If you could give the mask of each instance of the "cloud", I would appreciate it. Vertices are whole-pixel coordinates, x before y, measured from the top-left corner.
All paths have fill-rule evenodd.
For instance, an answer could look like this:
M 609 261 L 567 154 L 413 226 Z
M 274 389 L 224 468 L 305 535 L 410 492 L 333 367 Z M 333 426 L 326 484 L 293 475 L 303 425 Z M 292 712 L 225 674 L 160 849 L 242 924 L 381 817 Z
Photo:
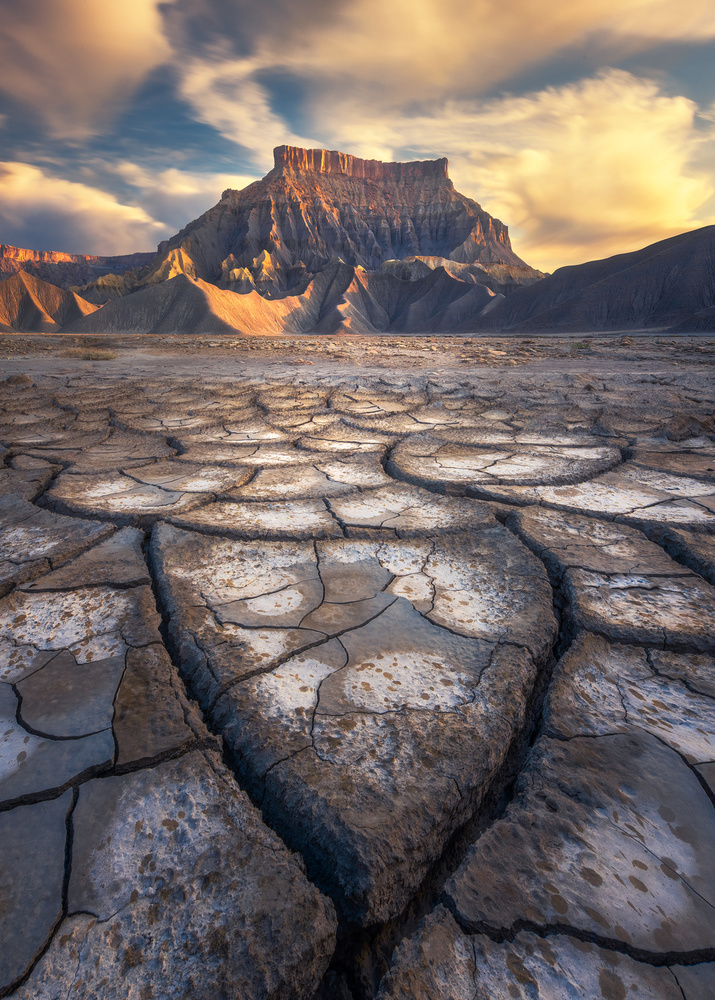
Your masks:
M 307 31 L 300 44 L 277 47 L 281 62 L 310 77 L 331 77 L 340 89 L 373 93 L 381 105 L 396 100 L 424 101 L 445 96 L 473 95 L 495 86 L 569 48 L 595 49 L 602 55 L 629 55 L 664 41 L 715 38 L 715 10 L 710 0 L 691 0 L 685 5 L 675 5 L 669 0 L 579 0 L 545 5 L 539 0 L 476 0 L 468 5 L 459 0 L 355 0 L 341 6 L 341 18 L 326 21 Z M 260 36 L 255 55 L 267 64 L 273 51 L 271 40 Z
M 218 202 L 223 191 L 228 188 L 240 190 L 257 178 L 251 176 L 223 173 L 206 173 L 185 171 L 174 168 L 156 171 L 130 161 L 120 161 L 116 163 L 99 162 L 95 165 L 117 176 L 133 190 L 132 201 L 145 208 L 151 215 L 162 219 L 172 228 L 172 232 L 180 230 L 191 220 L 197 217 Z
M 455 185 L 509 225 L 516 251 L 532 265 L 546 269 L 633 249 L 715 220 L 715 187 L 712 169 L 715 135 L 713 107 L 701 109 L 686 97 L 666 95 L 656 82 L 611 69 L 572 85 L 486 101 L 443 101 L 422 115 L 375 115 L 359 101 L 337 101 L 319 128 L 329 144 L 361 155 L 386 159 L 426 158 L 448 155 Z M 241 175 L 184 171 L 172 167 L 157 171 L 131 161 L 94 160 L 87 166 L 84 185 L 61 181 L 35 167 L 11 163 L 0 178 L 0 219 L 15 232 L 41 233 L 36 239 L 13 237 L 13 242 L 81 251 L 123 252 L 150 247 L 213 205 L 226 187 L 242 188 L 254 178 Z M 255 139 L 257 149 L 265 142 L 263 154 L 285 135 L 270 132 Z M 120 181 L 126 194 L 119 200 L 98 188 L 115 186 L 112 177 Z
M 183 79 L 182 92 L 201 120 L 213 125 L 225 135 L 255 150 L 263 121 L 272 137 L 288 132 L 287 124 L 277 115 L 261 82 L 261 73 L 289 72 L 304 85 L 315 120 L 325 120 L 335 103 L 350 98 L 365 100 L 375 115 L 427 102 L 470 97 L 487 91 L 569 49 L 599 57 L 598 66 L 665 42 L 715 39 L 715 8 L 710 0 L 688 0 L 688 4 L 674 5 L 671 0 L 579 0 L 545 5 L 539 0 L 474 0 L 467 4 L 460 0 L 345 0 L 338 4 L 315 0 L 293 5 L 275 0 L 268 6 L 240 0 L 179 0 L 165 11 L 168 32 L 176 52 L 176 67 Z
M 0 89 L 36 114 L 54 137 L 81 139 L 106 126 L 129 99 L 151 70 L 166 60 L 170 54 L 156 0 L 124 0 L 114 3 L 101 3 L 96 0 L 34 0 L 24 3 L 13 0 L 0 0 L 0 62 L 3 68 L 0 78 Z
M 51 176 L 37 166 L 15 162 L 0 163 L 0 220 L 4 242 L 34 249 L 54 249 L 77 253 L 118 254 L 153 249 L 157 242 L 168 235 L 167 227 L 139 207 L 120 203 L 114 196 L 96 188 Z
M 315 143 L 294 134 L 283 119 L 273 111 L 267 91 L 252 77 L 261 65 L 250 59 L 236 59 L 228 57 L 224 46 L 218 46 L 211 51 L 209 58 L 188 60 L 181 72 L 179 93 L 192 107 L 198 120 L 209 125 L 250 152 L 255 162 L 265 167 L 272 163 L 271 150 L 280 144 L 311 145 Z
M 531 265 L 546 269 L 637 248 L 689 229 L 715 222 L 713 162 L 715 130 L 699 128 L 697 105 L 684 97 L 664 95 L 656 82 L 611 69 L 575 84 L 516 97 L 508 96 L 485 102 L 446 102 L 429 115 L 376 121 L 359 107 L 344 105 L 336 117 L 342 124 L 335 141 L 343 147 L 351 140 L 368 156 L 374 148 L 390 158 L 448 156 L 455 187 L 480 201 L 485 209 L 509 224 L 516 249 Z

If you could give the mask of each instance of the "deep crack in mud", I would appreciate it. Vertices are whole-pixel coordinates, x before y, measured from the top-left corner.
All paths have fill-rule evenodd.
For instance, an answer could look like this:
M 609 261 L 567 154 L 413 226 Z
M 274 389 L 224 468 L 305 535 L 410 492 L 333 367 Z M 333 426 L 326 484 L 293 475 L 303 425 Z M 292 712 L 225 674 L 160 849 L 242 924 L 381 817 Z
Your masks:
M 78 376 L 61 387 L 52 379 L 0 384 L 0 531 L 4 561 L 0 562 L 0 822 L 6 853 L 0 995 L 34 997 L 120 995 L 376 999 L 562 995 L 577 981 L 585 995 L 701 999 L 715 983 L 713 839 L 715 770 L 715 448 L 710 384 L 690 376 L 687 396 L 660 378 L 636 407 L 632 381 L 605 378 L 598 406 L 576 382 L 556 405 L 547 386 L 514 378 L 492 385 L 403 379 L 294 385 L 279 382 L 108 378 L 99 389 Z

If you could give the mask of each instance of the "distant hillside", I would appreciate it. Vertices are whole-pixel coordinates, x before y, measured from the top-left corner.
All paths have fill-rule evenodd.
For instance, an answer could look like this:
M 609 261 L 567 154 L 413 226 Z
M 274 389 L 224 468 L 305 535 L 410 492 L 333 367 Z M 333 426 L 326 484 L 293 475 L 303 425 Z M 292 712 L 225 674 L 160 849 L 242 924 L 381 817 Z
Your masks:
M 0 274 L 24 266 L 33 274 L 20 272 L 0 284 L 1 330 L 143 333 L 157 332 L 274 334 L 286 332 L 417 333 L 550 330 L 579 333 L 623 329 L 715 330 L 715 227 L 710 226 L 657 243 L 638 251 L 560 269 L 548 277 L 528 266 L 512 250 L 507 227 L 453 187 L 446 159 L 397 163 L 363 160 L 340 152 L 281 146 L 274 151 L 275 165 L 268 175 L 240 191 L 226 190 L 218 204 L 159 247 L 157 253 L 104 258 L 0 247 Z M 39 272 L 50 275 L 48 285 L 39 279 Z M 67 292 L 53 286 L 66 284 L 73 276 Z
M 116 275 L 123 274 L 130 269 L 141 269 L 151 262 L 155 256 L 154 252 L 115 256 L 96 256 L 64 253 L 60 251 L 33 250 L 0 244 L 0 279 L 14 274 L 21 270 L 38 278 L 62 288 L 83 285 L 108 274 Z
M 641 250 L 579 265 L 561 268 L 537 284 L 518 289 L 489 314 L 476 322 L 475 328 L 505 329 L 514 331 L 563 330 L 582 332 L 615 329 L 658 328 L 676 327 L 683 330 L 715 330 L 715 226 L 709 226 L 658 242 Z
M 21 271 L 0 282 L 0 332 L 56 332 L 63 327 L 96 311 L 98 307 L 87 302 L 75 294 L 51 285 L 32 275 Z
M 201 279 L 179 275 L 110 302 L 97 313 L 74 322 L 66 328 L 68 332 L 144 333 L 148 332 L 277 334 L 287 332 L 358 333 L 450 331 L 501 299 L 485 286 L 461 281 L 452 277 L 443 269 L 430 270 L 423 279 L 410 281 L 353 267 L 336 261 L 315 276 L 300 294 L 267 299 L 254 290 L 242 294 L 219 288 Z

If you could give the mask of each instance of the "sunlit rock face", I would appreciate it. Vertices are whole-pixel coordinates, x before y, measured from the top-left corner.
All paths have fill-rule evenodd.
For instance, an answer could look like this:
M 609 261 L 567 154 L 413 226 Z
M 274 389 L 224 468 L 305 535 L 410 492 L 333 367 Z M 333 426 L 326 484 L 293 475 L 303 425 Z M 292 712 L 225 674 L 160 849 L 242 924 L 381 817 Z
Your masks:
M 166 278 L 166 266 L 205 280 L 245 291 L 252 287 L 269 292 L 298 286 L 306 275 L 321 271 L 333 258 L 370 270 L 379 268 L 384 261 L 418 255 L 438 256 L 462 263 L 476 262 L 527 267 L 512 251 L 507 227 L 490 216 L 477 203 L 456 191 L 449 177 L 447 159 L 398 163 L 364 160 L 340 152 L 284 146 L 276 148 L 274 169 L 264 178 L 241 191 L 226 190 L 217 205 L 161 246 L 148 281 L 160 273 Z
M 507 227 L 453 187 L 446 159 L 397 163 L 361 159 L 342 152 L 285 146 L 276 148 L 274 168 L 262 179 L 241 190 L 225 190 L 218 204 L 158 247 L 157 255 L 85 260 L 61 253 L 36 261 L 32 252 L 11 248 L 0 264 L 14 271 L 25 262 L 46 280 L 32 290 L 31 308 L 20 308 L 13 298 L 6 308 L 0 295 L 0 328 L 42 331 L 61 328 L 71 333 L 201 333 L 238 332 L 246 334 L 317 332 L 448 332 L 471 329 L 477 317 L 492 310 L 514 289 L 540 280 L 544 275 L 525 264 L 512 250 Z M 36 301 L 63 296 L 52 284 L 67 284 L 71 275 L 72 303 L 44 311 L 33 308 Z
M 94 312 L 97 307 L 71 292 L 60 289 L 20 270 L 9 278 L 0 282 L 0 332 L 28 331 L 39 332 L 53 332 L 70 323 Z
M 140 252 L 126 255 L 108 256 L 99 256 L 67 253 L 62 251 L 26 249 L 0 243 L 0 277 L 10 276 L 22 270 L 33 276 L 62 288 L 86 283 L 107 275 L 118 275 L 131 268 L 141 268 L 151 261 L 153 254 Z

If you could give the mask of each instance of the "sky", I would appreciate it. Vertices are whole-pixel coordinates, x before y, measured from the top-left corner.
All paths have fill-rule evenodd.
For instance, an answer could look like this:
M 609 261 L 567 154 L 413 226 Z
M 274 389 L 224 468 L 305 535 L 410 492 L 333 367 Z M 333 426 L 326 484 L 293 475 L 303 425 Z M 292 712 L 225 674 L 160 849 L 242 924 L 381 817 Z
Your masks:
M 216 203 L 225 187 L 241 188 L 271 170 L 273 146 L 285 143 L 333 149 L 380 160 L 448 158 L 454 186 L 508 225 L 516 253 L 543 271 L 635 249 L 684 231 L 715 223 L 715 5 L 712 0 L 379 0 L 122 0 L 0 0 L 0 244 L 109 255 L 151 249 Z

